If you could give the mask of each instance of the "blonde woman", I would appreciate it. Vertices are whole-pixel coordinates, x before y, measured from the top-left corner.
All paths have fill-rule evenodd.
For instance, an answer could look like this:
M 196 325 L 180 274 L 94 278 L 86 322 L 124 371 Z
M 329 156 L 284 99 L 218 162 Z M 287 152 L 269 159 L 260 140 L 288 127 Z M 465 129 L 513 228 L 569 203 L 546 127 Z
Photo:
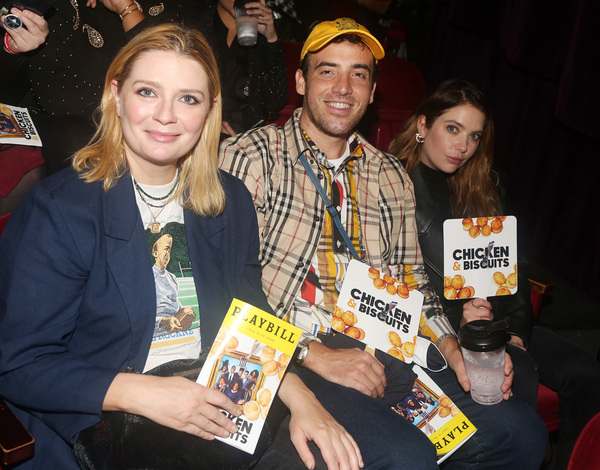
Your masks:
M 76 444 L 79 463 L 90 468 L 189 468 L 191 458 L 195 468 L 246 467 L 254 463 L 270 442 L 266 431 L 254 456 L 213 440 L 237 432 L 237 426 L 218 409 L 239 417 L 240 409 L 223 394 L 180 376 L 159 376 L 157 371 L 194 370 L 201 366 L 202 351 L 210 347 L 233 297 L 269 309 L 261 289 L 257 223 L 250 196 L 242 183 L 217 169 L 217 150 L 221 118 L 221 99 L 217 65 L 205 38 L 197 31 L 172 24 L 153 27 L 137 35 L 115 58 L 106 75 L 99 127 L 90 144 L 74 156 L 72 167 L 40 182 L 14 213 L 0 241 L 0 323 L 0 391 L 36 439 L 36 456 L 22 467 L 78 469 L 72 446 Z M 359 468 L 362 459 L 353 439 L 334 421 L 295 375 L 287 374 L 278 393 L 292 414 L 290 429 L 296 448 L 308 467 L 315 462 L 305 442 L 315 440 L 331 468 Z M 108 416 L 128 416 L 162 438 L 133 434 L 137 443 L 123 447 L 85 447 L 76 442 L 104 417 L 111 434 L 117 431 Z M 181 305 L 179 283 L 187 286 L 186 308 Z

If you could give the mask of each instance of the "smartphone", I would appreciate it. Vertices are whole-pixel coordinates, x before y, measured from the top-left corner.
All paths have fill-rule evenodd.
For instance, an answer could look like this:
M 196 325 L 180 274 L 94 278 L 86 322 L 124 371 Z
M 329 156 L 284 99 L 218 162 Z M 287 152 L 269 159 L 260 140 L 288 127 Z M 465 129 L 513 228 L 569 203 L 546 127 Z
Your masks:
M 10 10 L 14 7 L 18 9 L 23 10 L 27 9 L 41 16 L 45 15 L 52 7 L 54 3 L 54 0 L 0 0 L 0 14 L 4 15 L 10 13 Z

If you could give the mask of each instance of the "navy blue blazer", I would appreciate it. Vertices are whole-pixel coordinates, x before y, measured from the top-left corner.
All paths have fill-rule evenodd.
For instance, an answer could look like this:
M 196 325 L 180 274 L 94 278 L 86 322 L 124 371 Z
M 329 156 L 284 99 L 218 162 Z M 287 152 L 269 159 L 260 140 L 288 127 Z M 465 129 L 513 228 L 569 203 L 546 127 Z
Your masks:
M 0 392 L 36 439 L 36 457 L 27 467 L 52 468 L 77 468 L 70 447 L 80 431 L 100 421 L 103 398 L 115 375 L 129 367 L 142 371 L 150 347 L 156 310 L 152 262 L 136 202 L 132 180 L 127 174 L 106 194 L 101 183 L 84 183 L 71 168 L 43 180 L 34 187 L 11 217 L 0 241 Z M 222 171 L 221 176 L 227 199 L 225 212 L 217 217 L 200 217 L 186 210 L 184 216 L 189 252 L 198 296 L 203 348 L 211 344 L 232 299 L 237 297 L 271 312 L 261 287 L 257 220 L 251 197 L 242 182 Z

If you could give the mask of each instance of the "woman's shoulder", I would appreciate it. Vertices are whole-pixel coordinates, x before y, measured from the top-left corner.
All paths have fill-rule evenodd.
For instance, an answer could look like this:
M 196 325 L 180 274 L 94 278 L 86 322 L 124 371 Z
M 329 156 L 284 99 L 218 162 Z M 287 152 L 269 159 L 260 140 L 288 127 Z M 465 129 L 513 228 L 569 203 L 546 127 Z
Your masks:
M 56 192 L 76 190 L 80 190 L 89 185 L 81 179 L 79 173 L 70 166 L 46 177 L 40 181 L 38 185 L 42 187 L 49 192 Z
M 219 171 L 222 185 L 225 192 L 227 196 L 240 197 L 249 197 L 250 193 L 242 180 L 230 174 L 225 171 L 220 169 Z
M 34 186 L 30 192 L 32 199 L 51 201 L 63 205 L 89 205 L 92 199 L 100 198 L 103 190 L 101 182 L 87 183 L 81 179 L 78 173 L 73 169 L 68 167 L 43 179 Z
M 248 212 L 254 214 L 254 206 L 250 192 L 242 180 L 228 173 L 223 170 L 219 170 L 221 179 L 221 183 L 226 195 L 226 204 L 225 209 L 226 213 L 233 213 L 237 216 L 244 215 Z

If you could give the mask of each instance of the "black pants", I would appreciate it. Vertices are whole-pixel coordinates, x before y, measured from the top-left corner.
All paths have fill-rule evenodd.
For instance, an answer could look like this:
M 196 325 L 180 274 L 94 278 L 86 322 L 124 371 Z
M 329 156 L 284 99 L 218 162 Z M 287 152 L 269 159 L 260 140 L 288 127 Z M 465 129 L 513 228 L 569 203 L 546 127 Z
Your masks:
M 533 330 L 528 352 L 533 357 L 538 369 L 540 383 L 557 392 L 559 396 L 559 438 L 556 448 L 554 469 L 566 469 L 572 451 L 578 437 L 583 428 L 592 417 L 600 411 L 600 363 L 587 352 L 584 348 L 546 327 L 536 326 Z

